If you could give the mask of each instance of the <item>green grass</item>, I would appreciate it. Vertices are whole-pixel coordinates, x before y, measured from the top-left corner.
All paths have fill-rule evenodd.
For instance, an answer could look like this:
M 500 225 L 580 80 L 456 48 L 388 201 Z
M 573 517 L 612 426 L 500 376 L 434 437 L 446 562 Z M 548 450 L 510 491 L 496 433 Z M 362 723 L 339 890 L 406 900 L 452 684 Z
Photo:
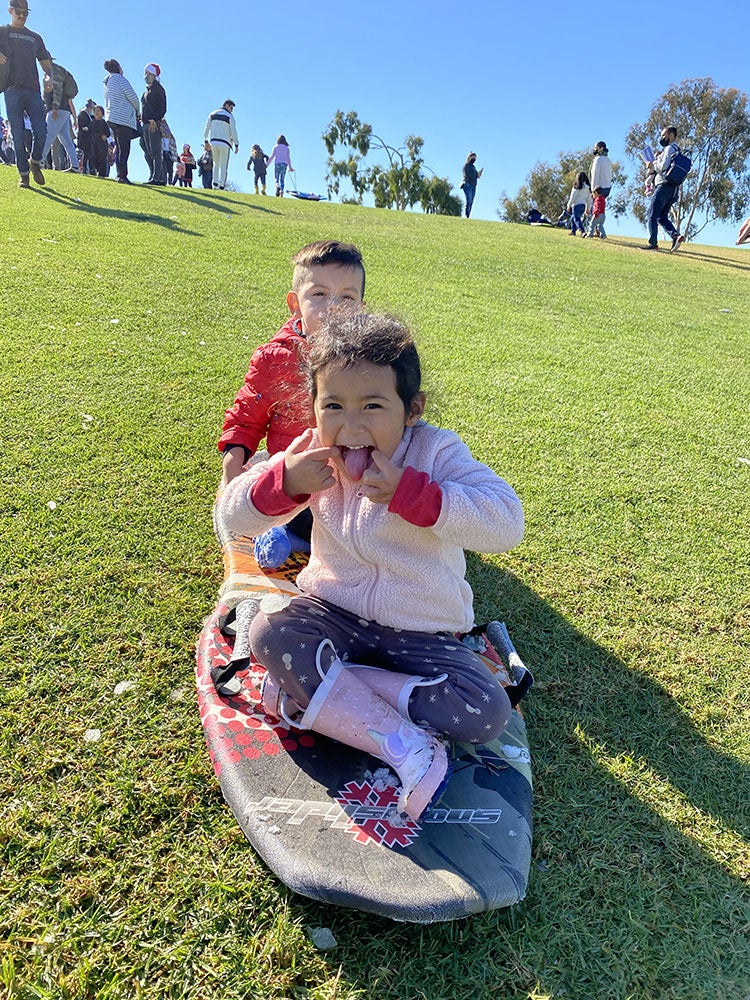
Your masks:
M 0 428 L 0 660 L 3 674 L 0 787 L 0 995 L 16 998 L 309 998 L 313 1000 L 749 1000 L 750 738 L 748 643 L 750 447 L 748 428 L 749 253 L 688 245 L 677 255 L 636 253 L 634 240 L 573 241 L 560 231 L 193 190 L 127 188 L 89 178 L 50 175 L 46 190 L 17 191 L 15 170 L 1 169 L 3 302 Z M 209 514 L 220 468 L 214 441 L 254 348 L 282 322 L 293 251 L 322 236 L 355 241 L 366 255 L 369 305 L 393 310 L 415 325 L 425 366 L 429 418 L 462 434 L 476 454 L 512 482 L 524 502 L 528 529 L 522 546 L 504 557 L 469 557 L 478 618 L 503 617 L 538 681 L 525 710 L 535 764 L 535 832 L 529 893 L 519 906 L 450 925 L 414 927 L 306 901 L 277 883 L 247 844 L 222 799 L 204 747 L 193 691 L 194 644 L 222 577 Z M 316 952 L 305 931 L 328 925 L 340 944 L 332 952 Z M 137 685 L 122 695 L 113 691 L 122 679 Z

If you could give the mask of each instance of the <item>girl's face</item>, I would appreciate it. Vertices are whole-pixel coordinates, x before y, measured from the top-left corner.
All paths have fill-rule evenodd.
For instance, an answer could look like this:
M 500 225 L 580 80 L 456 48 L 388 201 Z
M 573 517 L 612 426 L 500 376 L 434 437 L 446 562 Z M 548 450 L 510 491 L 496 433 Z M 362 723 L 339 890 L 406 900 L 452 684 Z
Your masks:
M 341 455 L 340 469 L 351 481 L 359 481 L 372 462 L 371 455 L 375 448 L 390 460 L 401 441 L 405 427 L 416 424 L 424 409 L 424 397 L 420 393 L 407 414 L 396 387 L 396 376 L 393 368 L 363 361 L 350 368 L 340 369 L 330 367 L 321 369 L 316 378 L 317 393 L 314 408 L 319 438 L 324 447 L 338 447 Z

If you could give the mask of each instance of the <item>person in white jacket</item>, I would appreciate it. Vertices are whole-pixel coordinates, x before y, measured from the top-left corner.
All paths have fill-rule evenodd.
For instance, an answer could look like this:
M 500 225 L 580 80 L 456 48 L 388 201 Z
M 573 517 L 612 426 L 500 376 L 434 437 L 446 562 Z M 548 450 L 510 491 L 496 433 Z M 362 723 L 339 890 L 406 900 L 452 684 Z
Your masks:
M 212 184 L 213 189 L 225 190 L 229 159 L 232 148 L 236 154 L 239 150 L 239 143 L 233 111 L 235 107 L 235 102 L 229 99 L 209 115 L 204 130 L 204 140 L 210 144 L 214 164 Z
M 604 141 L 599 141 L 594 148 L 594 157 L 592 161 L 589 173 L 592 191 L 600 187 L 602 196 L 606 199 L 611 191 L 612 181 L 612 165 L 608 155 L 608 149 Z
M 571 227 L 569 235 L 575 236 L 576 230 L 580 229 L 582 237 L 586 236 L 584 221 L 584 216 L 591 213 L 592 205 L 591 187 L 587 175 L 582 171 L 577 173 L 567 204 L 567 209 L 571 216 Z

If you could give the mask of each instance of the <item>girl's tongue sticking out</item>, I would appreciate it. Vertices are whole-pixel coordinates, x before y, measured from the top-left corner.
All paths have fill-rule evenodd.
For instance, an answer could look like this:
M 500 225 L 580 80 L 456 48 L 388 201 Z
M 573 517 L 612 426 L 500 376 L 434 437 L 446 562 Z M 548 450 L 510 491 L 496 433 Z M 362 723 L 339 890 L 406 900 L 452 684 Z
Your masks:
M 371 453 L 373 449 L 369 446 L 364 446 L 356 448 L 351 448 L 340 446 L 341 456 L 345 466 L 348 477 L 355 482 L 360 481 L 366 469 L 372 464 Z

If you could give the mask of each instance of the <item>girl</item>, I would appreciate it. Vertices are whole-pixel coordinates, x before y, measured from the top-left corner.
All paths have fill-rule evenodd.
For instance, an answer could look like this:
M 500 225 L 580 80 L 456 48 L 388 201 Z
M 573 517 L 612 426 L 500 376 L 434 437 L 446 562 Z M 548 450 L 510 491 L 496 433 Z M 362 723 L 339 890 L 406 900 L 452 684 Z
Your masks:
M 189 144 L 184 144 L 182 153 L 180 156 L 180 160 L 184 166 L 184 174 L 180 182 L 181 186 L 192 188 L 193 170 L 197 168 L 197 164 Z
M 306 367 L 316 426 L 295 439 L 287 449 L 230 481 L 216 507 L 222 526 L 239 534 L 256 536 L 310 508 L 313 514 L 312 551 L 309 563 L 296 580 L 302 595 L 281 609 L 261 607 L 249 631 L 255 657 L 267 668 L 262 701 L 268 712 L 378 757 L 395 769 L 403 785 L 398 807 L 416 821 L 441 791 L 449 773 L 446 747 L 433 733 L 476 744 L 492 740 L 504 730 L 511 714 L 507 696 L 474 653 L 454 637 L 473 628 L 473 595 L 465 577 L 464 549 L 501 553 L 517 545 L 523 534 L 523 509 L 514 491 L 489 468 L 474 460 L 456 434 L 424 423 L 419 358 L 410 332 L 392 317 L 361 313 L 330 316 L 310 344 Z
M 267 167 L 269 159 L 258 144 L 253 144 L 251 148 L 250 155 L 247 166 L 248 170 L 252 169 L 254 172 L 254 183 L 256 196 L 259 193 L 259 185 L 260 183 L 262 196 L 266 194 L 266 183 Z
M 578 172 L 566 207 L 571 214 L 571 226 L 570 235 L 575 236 L 576 230 L 580 229 L 582 237 L 586 236 L 583 220 L 584 215 L 591 212 L 592 200 L 589 180 L 585 172 Z
M 284 193 L 284 185 L 287 168 L 293 173 L 293 168 L 291 164 L 289 145 L 284 135 L 282 134 L 277 137 L 276 143 L 267 161 L 267 167 L 275 160 L 275 166 L 274 166 L 276 186 L 276 197 L 283 197 Z

